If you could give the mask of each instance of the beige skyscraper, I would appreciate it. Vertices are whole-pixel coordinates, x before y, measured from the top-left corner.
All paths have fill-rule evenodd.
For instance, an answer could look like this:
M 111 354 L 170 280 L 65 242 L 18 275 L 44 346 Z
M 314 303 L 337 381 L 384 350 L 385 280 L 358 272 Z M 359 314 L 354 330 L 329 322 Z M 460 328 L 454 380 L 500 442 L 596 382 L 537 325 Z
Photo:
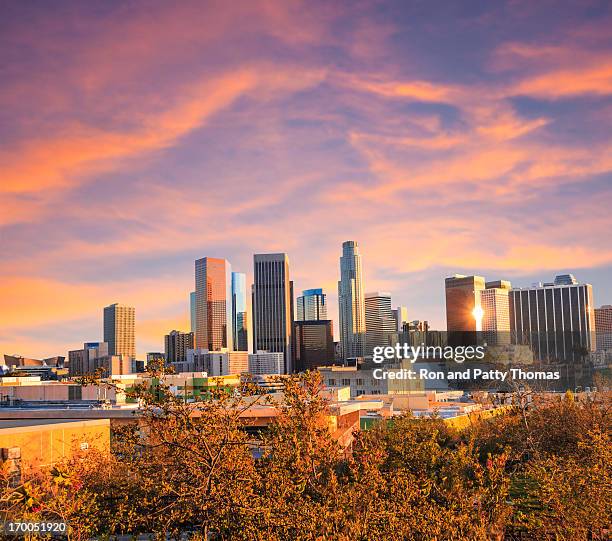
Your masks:
M 489 345 L 499 345 L 510 344 L 510 329 L 509 294 L 511 287 L 511 282 L 504 280 L 486 282 L 485 289 L 480 291 L 480 296 L 482 312 L 482 329 L 484 337 Z
M 594 309 L 594 318 L 596 333 L 596 346 L 597 350 L 605 350 L 612 349 L 612 305 L 606 305 Z
M 397 335 L 397 325 L 393 313 L 390 293 L 382 292 L 365 293 L 366 342 L 366 355 L 372 355 L 374 347 L 385 347 L 389 345 L 393 345 L 392 337 Z
M 104 342 L 108 343 L 108 351 L 109 355 L 125 355 L 132 359 L 136 357 L 135 342 L 135 308 L 116 303 L 104 308 Z

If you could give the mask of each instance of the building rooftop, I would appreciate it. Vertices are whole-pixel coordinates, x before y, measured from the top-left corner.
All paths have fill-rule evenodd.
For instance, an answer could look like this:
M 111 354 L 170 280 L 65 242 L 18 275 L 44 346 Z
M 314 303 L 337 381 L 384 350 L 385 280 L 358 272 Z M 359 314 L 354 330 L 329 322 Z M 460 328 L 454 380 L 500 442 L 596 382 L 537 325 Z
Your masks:
M 52 425 L 57 428 L 74 428 L 78 426 L 106 425 L 110 425 L 109 418 L 97 419 L 55 419 L 39 418 L 37 419 L 20 419 L 0 420 L 0 433 L 4 434 L 9 433 L 35 432 L 40 430 L 45 427 Z
M 21 427 L 32 426 L 37 426 L 43 424 L 59 424 L 68 422 L 64 419 L 10 419 L 8 420 L 4 419 L 0 421 L 0 429 Z

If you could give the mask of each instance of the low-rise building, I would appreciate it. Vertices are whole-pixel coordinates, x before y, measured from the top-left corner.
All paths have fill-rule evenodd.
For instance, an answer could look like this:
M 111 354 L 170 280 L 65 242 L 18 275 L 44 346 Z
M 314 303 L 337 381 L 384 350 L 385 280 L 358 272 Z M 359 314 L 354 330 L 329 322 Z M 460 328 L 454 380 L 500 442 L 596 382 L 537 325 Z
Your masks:
M 322 376 L 324 384 L 328 387 L 347 386 L 351 389 L 351 397 L 354 398 L 364 395 L 381 395 L 393 393 L 401 393 L 405 394 L 415 392 L 419 392 L 423 390 L 423 382 L 420 380 L 413 380 L 390 377 L 379 378 L 382 369 L 378 368 L 364 368 L 353 366 L 331 366 L 329 367 L 320 367 L 318 369 Z M 388 372 L 399 373 L 403 368 L 397 368 L 385 367 L 383 371 Z
M 0 421 L 0 464 L 7 468 L 10 476 L 11 484 L 16 485 L 20 483 L 22 473 L 33 468 L 39 468 L 50 467 L 64 458 L 70 458 L 77 453 L 85 453 L 95 448 L 103 452 L 110 452 L 110 421 L 106 419 L 83 420 L 45 419 L 5 419 Z
M 281 352 L 258 351 L 248 355 L 248 373 L 254 375 L 279 375 L 283 373 L 284 367 L 284 354 Z
M 212 351 L 197 348 L 199 349 L 191 349 L 187 351 L 187 359 L 185 363 L 175 363 L 176 367 L 184 370 L 196 372 L 206 372 L 210 377 L 233 375 L 237 375 L 248 372 L 248 352 L 244 351 L 232 351 L 225 348 L 218 351 Z

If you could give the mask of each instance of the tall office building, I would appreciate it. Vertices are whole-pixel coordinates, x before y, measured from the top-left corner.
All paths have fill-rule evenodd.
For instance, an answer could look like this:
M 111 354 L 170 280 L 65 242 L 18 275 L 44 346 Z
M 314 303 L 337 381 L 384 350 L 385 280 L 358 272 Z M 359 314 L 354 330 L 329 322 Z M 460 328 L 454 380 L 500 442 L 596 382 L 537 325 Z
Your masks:
M 374 347 L 385 347 L 393 344 L 391 340 L 393 336 L 397 336 L 396 323 L 391 306 L 391 297 L 390 293 L 381 292 L 365 293 L 366 342 L 366 355 L 372 355 Z
M 196 292 L 190 292 L 190 330 L 195 336 L 196 328 L 196 308 L 197 304 L 196 299 Z
M 103 317 L 104 321 L 103 326 L 104 342 L 108 343 L 108 352 L 110 356 L 119 355 L 123 355 L 128 357 L 133 360 L 136 356 L 135 343 L 135 308 L 116 303 L 104 308 Z
M 289 260 L 287 255 L 283 253 L 274 254 L 254 254 L 254 282 L 252 290 L 253 298 L 253 337 L 254 351 L 282 352 L 284 356 L 284 373 L 291 373 L 293 369 L 293 325 L 294 321 L 292 285 L 289 274 Z
M 304 321 L 327 320 L 327 309 L 326 296 L 321 288 L 316 289 L 310 289 L 302 291 L 302 296 L 298 297 L 296 302 L 297 312 L 296 321 Z
M 308 321 L 295 321 L 295 368 L 298 373 L 307 370 L 313 370 L 320 366 L 334 365 L 335 355 L 333 336 L 333 324 L 331 320 L 308 320 Z
M 248 351 L 247 310 L 246 287 L 246 276 L 244 273 L 232 272 L 232 329 L 234 350 L 239 351 Z
M 485 289 L 485 279 L 480 276 L 466 276 L 458 274 L 452 277 L 446 278 L 445 282 L 447 329 L 448 332 L 471 332 L 480 331 L 482 326 L 481 311 L 480 292 Z
M 502 345 L 511 343 L 510 334 L 511 329 L 510 325 L 509 306 L 509 293 L 511 289 L 511 282 L 504 280 L 486 282 L 485 289 L 480 291 L 482 314 L 482 329 L 485 340 L 490 345 Z
M 186 333 L 174 330 L 167 335 L 165 335 L 165 358 L 167 363 L 185 362 L 186 360 L 187 350 L 194 349 L 194 336 L 192 332 Z
M 396 327 L 396 331 L 399 333 L 403 333 L 404 324 L 409 322 L 408 317 L 408 312 L 407 307 L 403 306 L 399 306 L 391 311 L 392 312 Z
M 460 346 L 474 344 L 476 340 L 476 332 L 482 331 L 482 312 L 480 292 L 485 289 L 485 279 L 480 276 L 466 276 L 458 274 L 452 277 L 446 278 L 445 283 L 448 342 L 450 346 Z
M 231 266 L 227 260 L 217 258 L 205 257 L 195 261 L 196 324 L 195 337 L 195 346 L 200 349 L 206 349 L 210 351 L 217 351 L 223 348 L 233 349 L 232 330 L 232 304 L 231 281 Z
M 510 292 L 510 319 L 513 335 L 517 344 L 530 344 L 538 360 L 573 362 L 581 359 L 585 351 L 595 351 L 595 325 L 592 286 L 588 284 L 581 284 L 571 275 L 561 275 L 556 277 L 554 283 L 536 284 L 530 287 L 513 289 Z
M 612 350 L 612 305 L 605 305 L 594 310 L 594 314 L 596 334 L 596 342 L 597 350 Z
M 355 241 L 347 241 L 342 244 L 343 254 L 340 258 L 340 280 L 338 284 L 339 317 L 341 350 L 343 359 L 361 357 L 365 355 L 366 328 L 364 295 L 362 279 L 361 257 L 359 251 L 359 244 Z

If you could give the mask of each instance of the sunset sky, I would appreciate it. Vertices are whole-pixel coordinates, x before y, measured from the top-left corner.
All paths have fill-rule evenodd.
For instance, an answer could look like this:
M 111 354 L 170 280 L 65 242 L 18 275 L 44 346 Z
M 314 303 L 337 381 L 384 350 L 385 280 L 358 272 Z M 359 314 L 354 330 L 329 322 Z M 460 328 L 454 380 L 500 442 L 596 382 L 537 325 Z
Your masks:
M 102 339 L 102 306 L 117 302 L 136 306 L 138 353 L 163 350 L 163 335 L 174 328 L 188 330 L 189 293 L 193 288 L 194 259 L 205 256 L 224 257 L 252 278 L 252 253 L 287 251 L 297 291 L 322 286 L 329 293 L 331 313 L 337 322 L 337 284 L 342 240 L 353 239 L 361 243 L 366 291 L 391 291 L 395 304 L 407 304 L 410 319 L 425 319 L 445 329 L 443 278 L 457 272 L 511 280 L 517 287 L 552 279 L 556 273 L 573 272 L 579 280 L 593 283 L 596 306 L 612 303 L 612 2 L 424 2 L 292 2 L 46 1 L 0 0 L 0 353 L 40 356 L 63 355 L 85 342 Z

